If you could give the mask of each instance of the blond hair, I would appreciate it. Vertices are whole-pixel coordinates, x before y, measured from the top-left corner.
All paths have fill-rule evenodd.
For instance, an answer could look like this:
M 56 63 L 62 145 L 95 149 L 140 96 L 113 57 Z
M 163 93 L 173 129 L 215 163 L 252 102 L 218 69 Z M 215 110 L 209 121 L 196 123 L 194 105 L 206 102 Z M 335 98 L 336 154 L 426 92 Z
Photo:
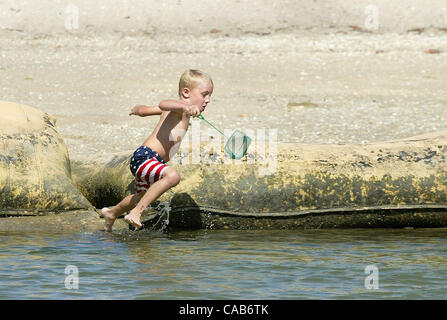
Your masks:
M 187 89 L 193 90 L 200 82 L 204 81 L 213 84 L 211 77 L 207 74 L 199 70 L 187 69 L 182 75 L 179 82 L 179 89 L 178 93 L 180 97 L 184 88 L 189 88 Z

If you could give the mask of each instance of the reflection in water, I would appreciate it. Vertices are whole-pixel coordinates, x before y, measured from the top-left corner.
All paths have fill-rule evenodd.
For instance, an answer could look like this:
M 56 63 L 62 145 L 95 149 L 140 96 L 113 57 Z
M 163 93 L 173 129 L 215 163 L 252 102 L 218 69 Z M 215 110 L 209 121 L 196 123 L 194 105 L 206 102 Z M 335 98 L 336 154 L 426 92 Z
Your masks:
M 154 231 L 137 231 L 122 230 L 109 234 L 101 232 L 70 234 L 26 234 L 0 233 L 0 299 L 85 299 L 89 298 L 104 299 L 330 299 L 338 298 L 346 299 L 446 299 L 447 285 L 447 250 L 444 245 L 447 235 L 447 229 L 351 229 L 347 230 L 214 230 L 179 231 L 166 233 Z M 365 268 L 369 265 L 378 266 L 380 286 L 378 290 L 365 289 Z M 65 289 L 64 282 L 67 275 L 64 269 L 69 265 L 75 265 L 79 271 L 79 290 Z

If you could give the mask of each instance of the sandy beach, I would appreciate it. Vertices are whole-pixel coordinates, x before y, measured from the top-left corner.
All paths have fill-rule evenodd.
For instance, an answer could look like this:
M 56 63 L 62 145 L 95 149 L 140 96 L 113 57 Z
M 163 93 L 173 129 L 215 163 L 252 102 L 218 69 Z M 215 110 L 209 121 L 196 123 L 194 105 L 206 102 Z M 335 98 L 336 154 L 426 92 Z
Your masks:
M 56 117 L 58 127 L 67 145 L 72 160 L 83 160 L 134 149 L 149 135 L 159 117 L 138 118 L 128 116 L 130 108 L 136 104 L 156 105 L 161 99 L 176 98 L 179 77 L 186 68 L 198 68 L 213 76 L 215 86 L 213 98 L 203 115 L 223 129 L 242 128 L 253 132 L 276 129 L 278 141 L 308 143 L 366 143 L 396 139 L 447 129 L 447 94 L 445 89 L 447 65 L 447 5 L 442 1 L 431 1 L 429 7 L 422 1 L 399 1 L 399 5 L 384 1 L 307 1 L 227 1 L 224 10 L 219 2 L 169 1 L 121 1 L 112 5 L 105 1 L 97 1 L 93 4 L 87 1 L 0 1 L 0 63 L 1 99 L 36 107 Z M 203 123 L 200 128 L 205 136 L 209 127 Z M 371 23 L 377 16 L 378 24 Z

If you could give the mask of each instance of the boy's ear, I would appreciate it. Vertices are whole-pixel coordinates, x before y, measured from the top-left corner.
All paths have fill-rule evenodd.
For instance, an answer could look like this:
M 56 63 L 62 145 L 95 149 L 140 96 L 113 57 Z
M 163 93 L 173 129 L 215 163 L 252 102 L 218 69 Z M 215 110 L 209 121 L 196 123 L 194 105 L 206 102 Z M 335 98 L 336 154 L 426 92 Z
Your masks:
M 183 88 L 182 93 L 183 98 L 188 99 L 189 99 L 190 95 L 190 91 L 189 88 L 185 88 L 187 87 Z

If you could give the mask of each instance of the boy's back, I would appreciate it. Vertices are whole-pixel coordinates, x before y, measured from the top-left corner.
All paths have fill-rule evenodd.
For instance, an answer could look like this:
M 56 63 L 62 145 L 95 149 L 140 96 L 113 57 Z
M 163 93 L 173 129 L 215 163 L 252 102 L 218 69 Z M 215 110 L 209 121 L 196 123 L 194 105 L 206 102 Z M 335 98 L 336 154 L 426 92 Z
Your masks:
M 204 111 L 209 101 L 213 90 L 213 86 L 212 82 L 202 81 L 192 88 L 183 88 L 183 92 L 180 92 L 180 100 L 166 100 L 161 102 L 158 106 L 162 112 L 159 122 L 153 132 L 142 145 L 149 147 L 155 151 L 167 162 L 170 160 L 171 156 L 175 155 L 178 150 L 180 143 L 188 128 L 191 116 L 197 116 Z M 174 149 L 171 148 L 176 145 Z
M 166 162 L 170 161 L 171 155 L 175 155 L 182 140 L 188 128 L 190 121 L 190 117 L 183 113 L 172 111 L 164 111 L 161 116 L 159 121 L 152 133 L 146 140 L 143 145 L 148 147 L 157 152 L 163 159 Z M 177 145 L 173 150 L 172 148 L 176 143 Z

